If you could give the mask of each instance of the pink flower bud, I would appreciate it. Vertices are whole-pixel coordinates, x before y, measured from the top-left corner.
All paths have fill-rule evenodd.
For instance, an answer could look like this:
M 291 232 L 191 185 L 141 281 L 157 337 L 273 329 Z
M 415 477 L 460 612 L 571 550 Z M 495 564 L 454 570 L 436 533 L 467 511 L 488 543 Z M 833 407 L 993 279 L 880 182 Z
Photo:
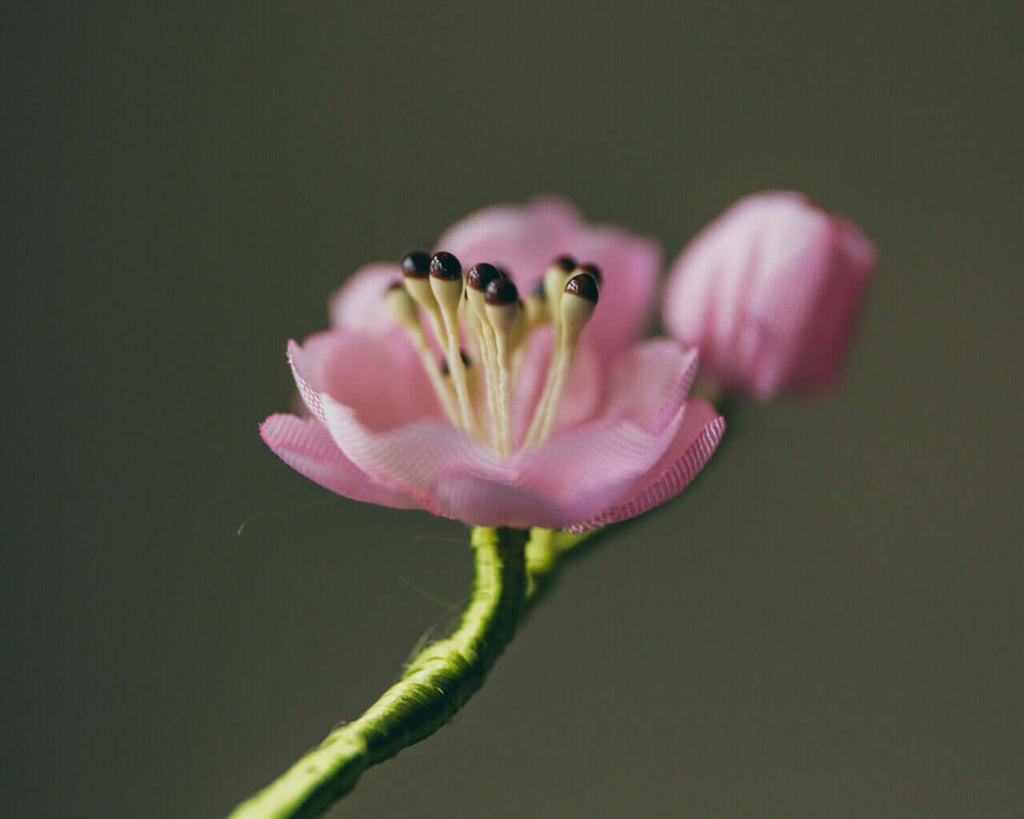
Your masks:
M 672 264 L 664 308 L 665 325 L 680 341 L 700 347 L 702 374 L 716 388 L 765 400 L 778 394 L 822 391 L 832 385 L 840 374 L 862 298 L 875 263 L 876 249 L 858 226 L 843 217 L 827 213 L 802 194 L 788 192 L 764 192 L 740 200 L 703 230 Z

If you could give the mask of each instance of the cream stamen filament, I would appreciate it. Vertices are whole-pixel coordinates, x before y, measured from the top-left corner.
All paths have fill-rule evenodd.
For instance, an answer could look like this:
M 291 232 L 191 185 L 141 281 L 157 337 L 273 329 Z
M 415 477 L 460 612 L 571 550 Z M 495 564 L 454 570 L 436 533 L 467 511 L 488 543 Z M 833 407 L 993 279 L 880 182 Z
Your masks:
M 463 296 L 464 284 L 461 265 L 456 257 L 449 253 L 439 252 L 433 256 L 430 262 L 430 287 L 440 311 L 444 327 L 448 362 L 457 397 L 463 428 L 479 439 L 480 434 L 469 390 L 466 369 L 461 357 L 458 312 Z
M 563 371 L 569 371 L 572 362 L 564 362 L 566 355 L 566 347 L 560 327 L 556 325 L 552 354 L 543 388 L 534 410 L 533 416 L 524 441 L 524 447 L 529 447 L 540 443 L 543 439 L 544 430 L 553 426 L 553 420 L 548 424 L 548 415 L 557 416 L 557 405 L 554 411 L 550 409 L 559 375 Z
M 511 279 L 506 277 L 492 280 L 487 286 L 485 294 L 485 316 L 493 333 L 497 375 L 497 412 L 493 420 L 498 432 L 498 452 L 506 456 L 512 449 L 512 434 L 511 411 L 512 400 L 511 355 L 512 333 L 519 316 L 518 291 Z
M 461 419 L 464 428 L 479 438 L 479 431 L 469 391 L 466 368 L 462 358 L 459 343 L 459 332 L 456 312 L 441 306 L 441 312 L 444 322 L 447 339 L 447 357 L 452 378 L 455 387 Z
M 511 418 L 511 380 L 510 341 L 507 335 L 497 338 L 496 351 L 496 357 L 498 389 L 497 414 L 494 420 L 498 431 L 498 449 L 501 454 L 506 455 L 510 453 L 512 449 Z
M 490 326 L 484 313 L 483 294 L 467 288 L 467 304 L 465 308 L 471 331 L 476 340 L 483 366 L 486 394 L 487 415 L 490 420 L 489 432 L 491 445 L 497 450 L 499 437 L 496 422 L 498 396 L 496 378 L 497 365 L 496 350 Z
M 580 334 L 594 312 L 598 298 L 597 278 L 590 271 L 577 273 L 566 282 L 561 298 L 558 313 L 560 320 L 555 330 L 554 349 L 546 383 L 530 426 L 525 445 L 532 446 L 547 440 L 553 430 L 572 368 Z

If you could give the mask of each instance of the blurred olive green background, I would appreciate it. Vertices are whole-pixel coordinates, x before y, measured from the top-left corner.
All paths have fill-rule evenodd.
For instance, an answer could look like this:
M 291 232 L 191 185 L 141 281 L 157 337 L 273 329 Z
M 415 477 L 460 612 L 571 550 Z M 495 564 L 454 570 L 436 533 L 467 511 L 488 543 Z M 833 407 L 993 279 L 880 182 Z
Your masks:
M 696 488 L 612 538 L 569 571 L 453 725 L 368 775 L 332 816 L 1007 817 L 1024 813 L 1021 372 L 1021 20 L 977 6 L 728 2 L 419 4 L 384 2 L 41 3 L 6 6 L 2 33 L 5 337 L 8 350 L 3 549 L 2 814 L 21 817 L 217 817 L 279 772 L 339 720 L 353 718 L 394 678 L 416 642 L 463 601 L 470 577 L 465 528 L 448 521 L 339 500 L 292 472 L 259 442 L 257 422 L 292 405 L 284 343 L 324 327 L 327 295 L 361 264 L 431 244 L 444 227 L 474 208 L 551 191 L 573 198 L 589 216 L 657 236 L 671 258 L 704 223 L 745 192 L 793 187 L 860 221 L 881 247 L 881 263 L 846 383 L 827 400 L 746 408 L 731 420 L 730 442 Z

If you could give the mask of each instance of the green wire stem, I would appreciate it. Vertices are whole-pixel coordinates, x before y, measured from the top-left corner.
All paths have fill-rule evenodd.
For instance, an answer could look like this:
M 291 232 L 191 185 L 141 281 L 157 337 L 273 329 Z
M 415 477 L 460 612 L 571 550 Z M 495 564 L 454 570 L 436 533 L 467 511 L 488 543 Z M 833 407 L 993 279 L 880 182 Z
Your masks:
M 410 662 L 401 679 L 385 692 L 359 719 L 334 728 L 319 746 L 307 753 L 278 779 L 236 807 L 228 819 L 310 819 L 321 815 L 336 801 L 352 790 L 364 770 L 388 759 L 443 727 L 483 683 L 488 672 L 514 635 L 525 613 L 549 588 L 562 556 L 595 532 L 574 535 L 542 529 L 520 530 L 474 527 L 470 537 L 475 556 L 475 575 L 472 595 L 454 634 L 429 645 Z

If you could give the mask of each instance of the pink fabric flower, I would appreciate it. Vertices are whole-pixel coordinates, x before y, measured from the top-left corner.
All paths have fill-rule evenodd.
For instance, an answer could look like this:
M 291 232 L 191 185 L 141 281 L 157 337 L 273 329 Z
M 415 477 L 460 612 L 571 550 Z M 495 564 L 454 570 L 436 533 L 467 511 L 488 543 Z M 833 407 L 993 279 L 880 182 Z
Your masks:
M 877 252 L 859 227 L 841 216 L 828 213 L 799 193 L 765 192 L 741 199 L 702 231 L 672 264 L 664 308 L 664 321 L 668 330 L 682 342 L 700 346 L 702 373 L 714 387 L 764 400 L 781 393 L 816 392 L 831 386 L 839 376 L 852 335 L 861 300 L 874 267 Z
M 332 328 L 288 347 L 288 359 L 309 416 L 273 415 L 260 427 L 263 440 L 289 465 L 326 488 L 350 498 L 397 508 L 418 508 L 476 525 L 582 530 L 632 517 L 674 496 L 697 474 L 718 444 L 725 422 L 706 401 L 686 399 L 697 365 L 696 351 L 669 339 L 640 341 L 660 265 L 660 249 L 651 241 L 611 227 L 589 225 L 563 200 L 539 199 L 522 206 L 498 206 L 471 215 L 448 230 L 437 244 L 469 265 L 486 261 L 507 270 L 524 295 L 543 279 L 553 259 L 565 253 L 601 268 L 600 302 L 578 340 L 561 402 L 551 398 L 550 428 L 530 441 L 533 419 L 554 365 L 552 323 L 537 325 L 519 340 L 509 372 L 506 425 L 486 410 L 507 395 L 476 380 L 470 412 L 492 419 L 474 430 L 460 422 L 453 388 L 445 405 L 431 356 L 440 356 L 442 346 L 432 339 L 430 356 L 413 344 L 408 326 L 397 321 L 384 301 L 389 285 L 403 277 L 399 265 L 374 265 L 359 271 L 331 301 Z M 461 337 L 470 355 L 466 383 L 471 384 L 487 349 L 463 324 Z M 572 274 L 590 288 L 590 273 Z M 458 374 L 444 370 L 442 387 Z M 465 298 L 459 315 L 470 310 Z

